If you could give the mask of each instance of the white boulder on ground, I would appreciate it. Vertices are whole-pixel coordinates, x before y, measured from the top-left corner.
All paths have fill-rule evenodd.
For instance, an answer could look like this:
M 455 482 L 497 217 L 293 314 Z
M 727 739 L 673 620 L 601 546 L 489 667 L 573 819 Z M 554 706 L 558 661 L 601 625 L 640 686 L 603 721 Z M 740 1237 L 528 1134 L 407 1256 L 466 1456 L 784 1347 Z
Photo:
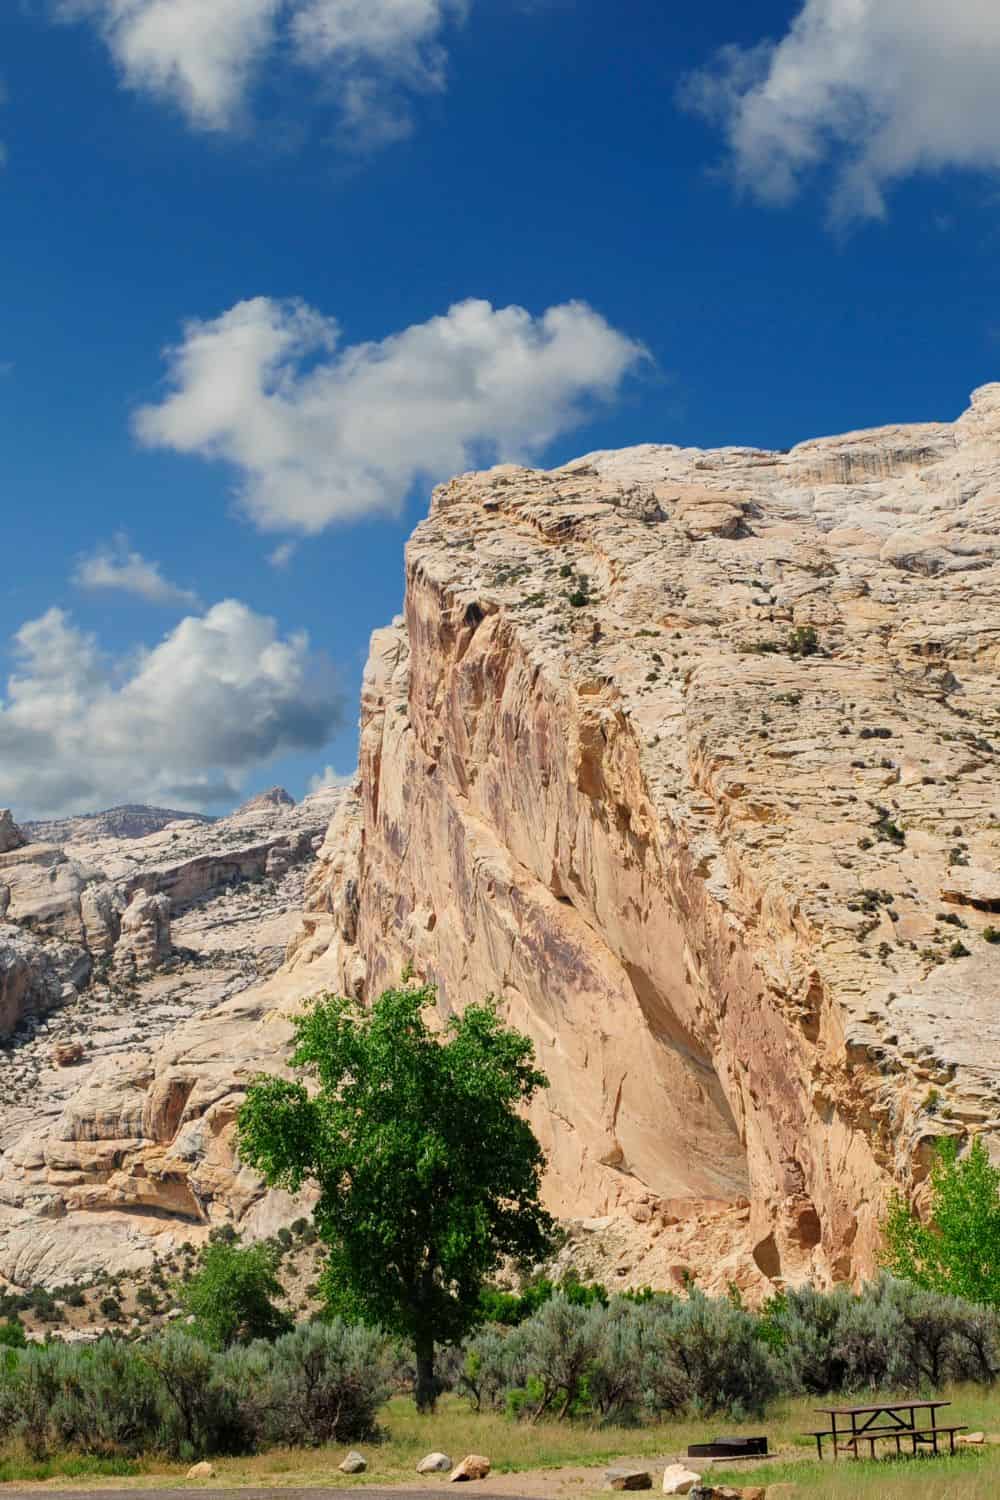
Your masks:
M 453 1466 L 451 1458 L 443 1452 L 432 1452 L 425 1456 L 416 1466 L 416 1471 L 421 1474 L 449 1472 Z
M 209 1461 L 200 1461 L 192 1466 L 187 1472 L 186 1478 L 189 1480 L 208 1479 L 215 1477 L 216 1471 L 214 1466 Z
M 339 1466 L 340 1471 L 346 1474 L 360 1474 L 367 1470 L 367 1460 L 355 1450 L 351 1450 Z
M 662 1488 L 665 1495 L 687 1495 L 694 1486 L 700 1483 L 701 1476 L 681 1463 L 674 1463 L 665 1468 Z
M 449 1482 L 459 1482 L 479 1480 L 486 1478 L 491 1468 L 491 1462 L 489 1458 L 481 1455 L 469 1454 L 453 1470 L 449 1477 Z

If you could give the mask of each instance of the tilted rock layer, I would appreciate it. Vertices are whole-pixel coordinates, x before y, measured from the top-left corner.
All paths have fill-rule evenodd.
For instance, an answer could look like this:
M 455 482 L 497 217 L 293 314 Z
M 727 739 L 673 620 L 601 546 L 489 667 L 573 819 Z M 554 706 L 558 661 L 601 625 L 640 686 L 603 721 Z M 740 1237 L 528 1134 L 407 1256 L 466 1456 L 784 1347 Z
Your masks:
M 691 1271 L 710 1289 L 863 1276 L 874 1268 L 880 1215 L 894 1184 L 919 1195 L 935 1135 L 981 1132 L 993 1147 L 1000 1125 L 1000 815 L 994 749 L 1000 739 L 1000 386 L 985 387 L 957 423 L 897 427 L 804 443 L 788 453 L 651 446 L 590 456 L 553 473 L 503 467 L 442 486 L 408 547 L 405 619 L 374 637 L 364 688 L 359 785 L 341 799 L 306 883 L 305 914 L 279 974 L 178 1025 L 162 1042 L 87 1076 L 56 1118 L 16 1140 L 0 1172 L 0 1276 L 64 1280 L 67 1265 L 139 1263 L 153 1242 L 199 1237 L 223 1220 L 261 1234 L 291 1209 L 234 1158 L 235 1115 L 253 1073 L 283 1067 L 292 1017 L 304 997 L 330 986 L 372 999 L 409 964 L 438 986 L 442 1016 L 492 991 L 513 1023 L 530 1032 L 551 1082 L 532 1115 L 548 1156 L 547 1201 L 572 1227 L 576 1264 L 624 1284 L 680 1285 Z M 129 876 L 123 854 L 116 888 L 197 899 L 200 862 L 180 860 L 169 877 Z

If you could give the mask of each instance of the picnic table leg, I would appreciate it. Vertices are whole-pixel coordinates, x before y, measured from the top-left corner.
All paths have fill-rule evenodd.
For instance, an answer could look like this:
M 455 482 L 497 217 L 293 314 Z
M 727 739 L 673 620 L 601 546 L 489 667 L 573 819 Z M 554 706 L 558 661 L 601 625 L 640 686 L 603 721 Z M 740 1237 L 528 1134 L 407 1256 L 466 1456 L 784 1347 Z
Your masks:
M 932 1430 L 932 1437 L 934 1454 L 937 1456 L 939 1452 L 938 1443 L 938 1432 L 935 1426 Z
M 875 1447 L 876 1439 L 873 1437 L 869 1437 L 870 1456 L 874 1461 L 875 1455 Z
M 821 1461 L 823 1456 L 822 1451 L 822 1438 L 821 1434 L 817 1433 L 815 1435 L 818 1460 Z
M 897 1457 L 901 1456 L 901 1445 L 900 1436 L 898 1432 L 895 1436 L 895 1440 L 897 1452 Z
M 836 1414 L 834 1412 L 831 1416 L 832 1442 L 833 1454 L 833 1460 L 838 1462 L 838 1447 L 837 1424 Z

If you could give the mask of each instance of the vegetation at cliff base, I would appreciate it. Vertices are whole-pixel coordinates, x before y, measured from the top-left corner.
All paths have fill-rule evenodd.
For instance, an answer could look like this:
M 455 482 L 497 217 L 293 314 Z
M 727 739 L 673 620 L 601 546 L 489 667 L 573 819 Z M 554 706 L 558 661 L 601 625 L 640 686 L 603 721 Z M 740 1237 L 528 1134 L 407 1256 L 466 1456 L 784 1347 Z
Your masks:
M 195 1318 L 195 1331 L 213 1348 L 224 1349 L 235 1343 L 250 1343 L 256 1339 L 271 1340 L 292 1329 L 292 1318 L 274 1303 L 283 1291 L 276 1273 L 273 1255 L 265 1245 L 242 1248 L 220 1242 L 207 1245 L 202 1255 L 200 1270 L 179 1288 L 181 1305 Z
M 544 1156 L 530 1126 L 518 1112 L 548 1081 L 536 1067 L 530 1039 L 503 1025 L 492 1002 L 471 1006 L 436 1033 L 427 1022 L 437 1000 L 433 988 L 406 985 L 385 991 L 369 1010 L 353 1000 L 324 996 L 297 1022 L 292 1064 L 314 1085 L 268 1077 L 253 1084 L 239 1118 L 239 1148 L 242 1159 L 261 1170 L 269 1184 L 296 1192 L 310 1179 L 320 1188 L 313 1222 L 329 1253 L 320 1283 L 330 1310 L 352 1320 L 367 1321 L 409 1340 L 416 1353 L 415 1398 L 421 1410 L 435 1405 L 435 1348 L 459 1342 L 479 1320 L 481 1292 L 506 1258 L 537 1263 L 549 1248 L 552 1222 L 539 1201 Z
M 946 1137 L 938 1142 L 930 1179 L 930 1207 L 927 1222 L 923 1221 L 900 1195 L 894 1196 L 885 1222 L 883 1263 L 894 1275 L 926 1289 L 964 1298 L 974 1303 L 1000 1307 L 1000 1169 L 993 1164 L 982 1141 L 978 1137 L 964 1156 L 959 1156 L 957 1141 Z

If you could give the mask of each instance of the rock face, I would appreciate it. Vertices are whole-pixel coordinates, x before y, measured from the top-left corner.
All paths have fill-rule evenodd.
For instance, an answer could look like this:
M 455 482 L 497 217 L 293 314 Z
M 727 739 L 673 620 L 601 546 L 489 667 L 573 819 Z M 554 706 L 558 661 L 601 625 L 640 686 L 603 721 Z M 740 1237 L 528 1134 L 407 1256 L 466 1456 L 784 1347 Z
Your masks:
M 0 880 L 7 882 L 17 922 L 0 923 L 0 1031 L 11 1038 L 0 1058 L 0 1285 L 59 1284 L 99 1268 L 127 1270 L 150 1263 L 153 1245 L 204 1238 L 212 1224 L 235 1221 L 266 1234 L 283 1222 L 283 1195 L 265 1199 L 259 1179 L 234 1167 L 231 1136 L 245 1078 L 280 1061 L 290 1033 L 281 1004 L 315 984 L 305 964 L 298 977 L 277 974 L 300 917 L 305 880 L 341 795 L 324 791 L 296 806 L 287 797 L 269 799 L 217 822 L 186 821 L 137 839 L 97 838 L 65 846 L 29 845 L 0 858 Z
M 169 898 L 162 894 L 152 895 L 144 890 L 137 890 L 121 918 L 120 936 L 114 950 L 114 967 L 131 977 L 157 969 L 172 955 L 170 914 L 171 906 Z
M 531 1032 L 552 1085 L 533 1117 L 549 1158 L 548 1203 L 566 1217 L 622 1215 L 653 1237 L 669 1230 L 670 1202 L 707 1202 L 743 1221 L 743 1283 L 812 1277 L 823 1283 L 871 1272 L 887 1190 L 918 1187 L 936 1134 L 1000 1129 L 1000 950 L 982 936 L 999 909 L 1000 817 L 995 749 L 1000 739 L 1000 386 L 986 387 L 958 423 L 892 428 L 805 443 L 787 453 L 654 447 L 592 455 L 551 474 L 505 466 L 444 485 L 408 547 L 405 621 L 375 636 L 364 687 L 360 788 L 339 811 L 341 844 L 320 853 L 303 943 L 313 955 L 328 937 L 346 989 L 374 996 L 409 963 L 438 985 L 443 1013 L 493 991 L 514 1023 Z
M 43 939 L 60 939 L 76 948 L 78 965 L 108 959 L 121 977 L 156 968 L 171 957 L 170 912 L 184 910 L 223 889 L 250 881 L 281 881 L 289 872 L 312 861 L 325 816 L 336 800 L 324 794 L 306 800 L 300 810 L 285 791 L 275 788 L 224 819 L 184 818 L 180 822 L 158 823 L 169 814 L 156 809 L 132 808 L 32 827 L 71 834 L 68 843 L 28 842 L 12 822 L 0 820 L 0 862 L 0 918 Z M 6 1024 L 0 1019 L 0 1037 L 16 1026 L 20 1013 L 11 1012 Z M 154 830 L 142 836 L 137 830 L 147 820 Z M 125 826 L 127 833 L 107 831 Z
M 14 822 L 10 809 L 0 809 L 0 854 L 4 854 L 21 847 L 28 841 L 23 831 Z
M 551 473 L 504 466 L 442 486 L 408 547 L 405 619 L 374 637 L 363 693 L 360 780 L 340 797 L 314 864 L 311 838 L 251 836 L 258 810 L 230 833 L 179 825 L 138 841 L 31 847 L 0 855 L 7 907 L 38 942 L 81 942 L 112 959 L 122 912 L 137 892 L 171 897 L 173 946 L 203 953 L 188 993 L 141 988 L 101 1053 L 50 1080 L 0 1122 L 0 1274 L 18 1285 L 67 1280 L 74 1270 L 145 1263 L 156 1240 L 202 1239 L 214 1223 L 266 1234 L 293 1210 L 234 1158 L 235 1117 L 250 1077 L 281 1067 L 301 1000 L 327 987 L 373 998 L 409 964 L 438 986 L 441 1016 L 493 992 L 512 1022 L 530 1033 L 552 1085 L 532 1113 L 549 1161 L 546 1198 L 613 1285 L 739 1285 L 752 1294 L 784 1281 L 853 1279 L 873 1270 L 881 1211 L 894 1184 L 919 1197 L 935 1136 L 981 1132 L 992 1150 L 1000 1139 L 1000 949 L 987 931 L 1000 926 L 1000 820 L 995 749 L 1000 732 L 1000 386 L 988 386 L 957 423 L 898 427 L 805 443 L 787 453 L 650 447 L 592 455 Z M 306 909 L 282 968 L 254 983 L 208 964 L 227 931 L 219 880 L 265 879 L 288 858 Z M 137 1035 L 147 1003 L 157 1022 Z

